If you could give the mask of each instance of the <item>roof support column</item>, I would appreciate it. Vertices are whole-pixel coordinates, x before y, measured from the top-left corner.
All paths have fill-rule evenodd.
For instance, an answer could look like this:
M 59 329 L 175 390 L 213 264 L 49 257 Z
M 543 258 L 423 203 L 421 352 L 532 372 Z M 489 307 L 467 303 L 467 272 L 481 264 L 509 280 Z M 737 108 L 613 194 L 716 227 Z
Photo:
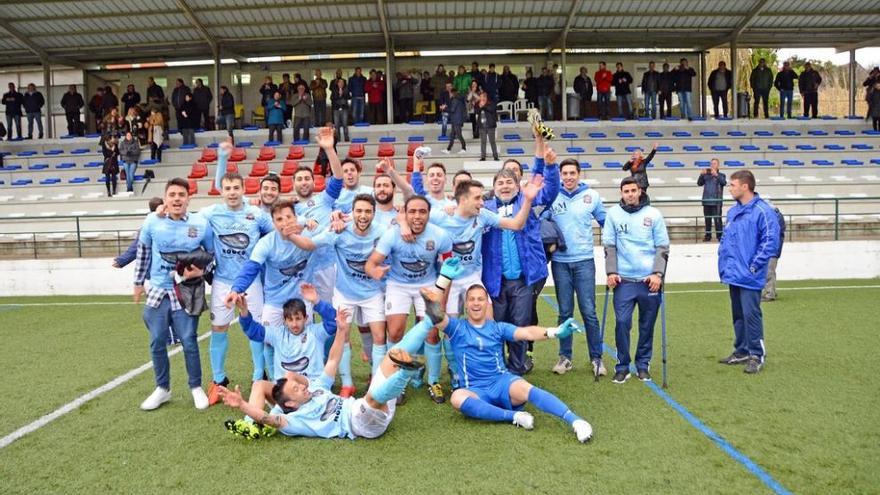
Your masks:
M 560 66 L 562 73 L 559 75 L 560 79 L 561 94 L 559 96 L 561 99 L 561 107 L 562 115 L 560 120 L 564 121 L 569 119 L 567 106 L 568 106 L 567 98 L 566 72 L 567 58 L 566 54 L 567 48 L 567 36 L 564 36 L 561 45 L 561 62 Z
M 732 112 L 731 117 L 737 120 L 739 111 L 738 106 L 738 89 L 737 84 L 738 72 L 737 43 L 737 39 L 733 38 L 730 42 L 730 54 L 731 62 L 730 60 L 732 85 L 732 97 L 731 106 Z
M 849 111 L 848 115 L 852 116 L 856 115 L 856 111 L 855 107 L 856 103 L 856 74 L 855 76 L 856 69 L 855 50 L 854 48 L 849 51 L 848 79 L 849 87 Z
M 49 138 L 55 138 L 54 130 L 52 108 L 52 97 L 51 74 L 51 65 L 48 59 L 44 58 L 41 60 L 43 71 L 43 85 L 45 89 L 46 113 L 46 136 Z M 11 128 L 9 132 L 11 133 Z
M 394 67 L 394 52 L 393 43 L 388 43 L 386 50 L 385 83 L 385 88 L 386 92 L 385 96 L 386 104 L 386 123 L 390 124 L 394 123 L 393 85 L 395 82 L 392 71 Z
M 705 117 L 708 115 L 706 97 L 706 84 L 707 80 L 706 71 L 706 50 L 700 52 L 698 61 L 699 65 L 699 76 L 700 84 L 699 88 L 700 100 L 700 112 L 701 116 Z
M 212 48 L 214 65 L 213 84 L 211 84 L 214 101 L 215 115 L 215 124 L 214 128 L 217 128 L 217 122 L 220 117 L 220 82 L 222 70 L 219 46 L 214 45 Z M 209 131 L 213 129 L 205 129 Z M 226 130 L 231 132 L 231 129 Z

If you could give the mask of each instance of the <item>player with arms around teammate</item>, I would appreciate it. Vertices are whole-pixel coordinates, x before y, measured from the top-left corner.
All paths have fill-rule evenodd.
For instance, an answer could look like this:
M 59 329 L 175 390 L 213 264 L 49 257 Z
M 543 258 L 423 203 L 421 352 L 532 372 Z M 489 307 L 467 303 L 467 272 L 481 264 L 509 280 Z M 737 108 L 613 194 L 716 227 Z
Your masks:
M 188 199 L 188 181 L 176 177 L 166 184 L 164 198 L 166 217 L 151 213 L 146 219 L 140 231 L 135 265 L 134 300 L 137 304 L 145 293 L 144 284 L 149 271 L 150 286 L 142 316 L 150 335 L 150 345 L 156 384 L 156 388 L 139 407 L 144 410 L 153 410 L 170 400 L 170 369 L 166 343 L 169 326 L 182 343 L 186 368 L 189 378 L 188 382 L 196 409 L 207 409 L 209 400 L 201 387 L 201 368 L 197 338 L 198 315 L 190 315 L 184 308 L 175 291 L 175 275 L 178 271 L 178 259 L 203 247 L 208 250 L 212 249 L 210 224 L 202 215 L 187 213 Z M 182 279 L 194 279 L 204 275 L 203 269 L 190 265 L 183 269 Z
M 661 302 L 661 290 L 665 274 L 670 242 L 663 217 L 659 211 L 648 204 L 648 197 L 644 194 L 635 177 L 630 176 L 621 181 L 621 201 L 607 212 L 603 228 L 602 241 L 605 250 L 607 285 L 614 291 L 615 329 L 618 361 L 612 383 L 623 384 L 630 378 L 630 334 L 635 306 L 639 308 L 639 336 L 635 358 L 635 362 L 638 378 L 643 381 L 651 381 L 649 366 L 652 355 L 654 327 Z

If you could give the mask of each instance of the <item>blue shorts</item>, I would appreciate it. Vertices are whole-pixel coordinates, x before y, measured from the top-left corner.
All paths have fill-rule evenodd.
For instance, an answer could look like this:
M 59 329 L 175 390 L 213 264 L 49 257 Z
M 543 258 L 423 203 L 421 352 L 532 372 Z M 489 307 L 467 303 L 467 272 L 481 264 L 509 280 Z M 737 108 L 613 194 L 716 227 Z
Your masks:
M 512 406 L 509 390 L 511 384 L 518 380 L 523 380 L 523 377 L 510 373 L 505 373 L 497 376 L 490 382 L 483 382 L 479 386 L 467 387 L 468 390 L 476 394 L 480 399 L 500 408 L 517 411 L 522 409 L 524 405 Z

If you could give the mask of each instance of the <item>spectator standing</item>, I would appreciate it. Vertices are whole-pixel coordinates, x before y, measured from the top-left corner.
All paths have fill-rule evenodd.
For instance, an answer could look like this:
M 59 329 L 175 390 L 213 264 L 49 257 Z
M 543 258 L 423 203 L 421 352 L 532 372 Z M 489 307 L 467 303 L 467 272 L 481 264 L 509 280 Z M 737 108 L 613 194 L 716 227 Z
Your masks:
M 711 92 L 715 119 L 719 119 L 719 100 L 721 104 L 724 118 L 728 118 L 728 106 L 727 93 L 732 87 L 732 73 L 727 69 L 725 61 L 720 61 L 717 68 L 710 73 L 707 83 L 708 88 Z M 757 112 L 757 101 L 755 108 Z
M 440 108 L 443 95 L 446 91 L 447 83 L 451 83 L 451 79 L 448 76 L 443 65 L 438 65 L 438 66 L 430 82 L 434 92 L 436 106 L 439 118 L 442 112 Z M 442 135 L 446 135 L 444 131 Z
M 601 119 L 608 119 L 610 114 L 610 96 L 611 86 L 614 79 L 613 75 L 606 67 L 606 63 L 602 60 L 599 64 L 599 68 L 594 75 L 594 79 L 597 93 L 598 117 Z
M 448 146 L 443 152 L 449 154 L 457 137 L 461 144 L 461 149 L 459 153 L 466 153 L 466 144 L 462 132 L 462 128 L 466 119 L 467 112 L 465 98 L 458 94 L 458 90 L 453 86 L 447 107 L 447 111 L 449 115 L 449 120 L 452 130 L 449 140 Z
M 880 81 L 880 67 L 874 67 L 870 72 L 867 77 L 863 84 L 866 89 L 865 100 L 868 104 L 868 112 L 866 116 L 866 120 L 869 120 L 871 118 L 870 107 L 871 96 L 874 91 L 874 84 L 878 81 Z
M 147 80 L 146 96 L 147 100 L 157 100 L 161 101 L 165 99 L 164 89 L 156 84 L 153 77 L 148 77 Z
M 702 202 L 705 226 L 704 236 L 703 241 L 707 242 L 711 241 L 712 231 L 712 226 L 714 221 L 716 240 L 721 240 L 723 231 L 722 226 L 722 210 L 723 192 L 724 188 L 727 184 L 726 175 L 719 171 L 719 159 L 713 158 L 710 163 L 710 167 L 702 171 L 697 181 L 697 185 L 703 188 L 702 195 Z
M 382 106 L 385 98 L 385 83 L 380 79 L 377 71 L 371 69 L 369 78 L 366 83 L 366 92 L 368 100 L 368 116 L 370 124 L 382 124 L 385 122 L 382 120 L 383 112 Z
M 648 166 L 655 155 L 658 145 L 655 141 L 651 151 L 647 157 L 643 157 L 639 147 L 633 152 L 630 160 L 623 165 L 622 171 L 629 171 L 637 183 L 641 192 L 645 197 L 646 201 L 649 202 L 647 192 L 649 185 L 647 170 Z
M 484 77 L 484 81 L 482 86 L 484 92 L 488 93 L 488 98 L 490 102 L 495 102 L 499 101 L 499 92 L 501 83 L 499 74 L 496 71 L 496 67 L 494 63 L 489 63 L 488 70 Z
M 673 72 L 673 77 L 675 89 L 678 95 L 679 99 L 681 118 L 685 118 L 690 121 L 693 119 L 692 100 L 692 79 L 697 76 L 694 69 L 688 65 L 688 59 L 682 58 L 678 67 Z
M 475 106 L 475 111 L 479 128 L 480 141 L 481 145 L 481 156 L 480 161 L 486 161 L 486 142 L 488 140 L 492 150 L 493 160 L 497 161 L 499 160 L 496 143 L 497 109 L 495 102 L 489 98 L 488 92 L 484 91 L 479 94 L 478 100 Z
M 285 103 L 285 109 L 284 124 L 287 126 L 292 124 L 293 97 L 296 93 L 296 84 L 290 80 L 290 74 L 285 72 L 282 76 L 282 82 L 279 84 L 278 89 Z
M 118 155 L 122 163 L 123 168 L 125 172 L 126 188 L 127 192 L 134 192 L 133 185 L 137 168 L 140 160 L 141 149 L 140 144 L 135 138 L 132 132 L 127 131 L 123 140 L 119 141 L 118 146 Z
M 419 83 L 419 91 L 421 96 L 421 100 L 425 102 L 435 102 L 435 90 L 432 84 L 432 77 L 428 71 L 424 71 L 422 75 L 421 79 Z
M 552 120 L 554 119 L 552 98 L 554 89 L 554 81 L 549 68 L 544 67 L 541 74 L 536 81 L 537 87 L 538 105 L 543 119 L 548 120 Z
M 669 70 L 670 66 L 667 62 L 662 65 L 662 71 L 659 76 L 658 90 L 660 113 L 660 118 L 671 117 L 672 115 L 672 95 L 675 89 L 675 83 L 673 75 Z
M 146 144 L 147 136 L 145 123 L 138 108 L 139 107 L 131 107 L 125 116 L 124 119 L 125 124 L 123 128 L 123 132 L 131 132 L 140 145 Z
M 469 120 L 472 127 L 472 138 L 476 140 L 479 136 L 479 131 L 476 116 L 475 105 L 478 103 L 481 92 L 477 81 L 472 79 L 466 98 L 466 106 Z
M 778 251 L 779 237 L 779 226 L 775 212 L 755 191 L 755 178 L 749 170 L 740 170 L 732 174 L 728 187 L 736 204 L 728 210 L 725 231 L 718 250 L 718 265 L 721 282 L 729 286 L 734 330 L 734 349 L 732 353 L 718 362 L 729 365 L 745 364 L 745 373 L 756 374 L 763 368 L 765 353 L 763 321 L 760 305 L 761 292 L 766 282 L 769 260 Z
M 441 136 L 447 136 L 447 126 L 449 122 L 449 109 L 454 87 L 452 81 L 447 81 L 438 101 L 438 111 L 440 112 L 441 128 Z
M 589 77 L 587 68 L 583 65 L 579 71 L 579 75 L 575 77 L 573 84 L 573 88 L 576 94 L 580 97 L 579 110 L 579 117 L 584 118 L 587 116 L 589 105 L 592 99 L 593 91 L 593 83 L 591 78 Z
M 104 89 L 104 97 L 102 101 L 102 104 L 104 111 L 105 116 L 110 109 L 114 108 L 118 109 L 119 103 L 118 99 L 114 93 L 112 87 L 108 85 Z
M 873 90 L 869 96 L 868 107 L 869 105 L 869 115 L 872 119 L 873 130 L 880 131 L 880 79 L 874 83 Z
M 266 105 L 265 109 L 266 121 L 269 132 L 268 141 L 283 142 L 282 131 L 285 123 L 286 105 L 280 90 L 276 90 L 271 101 Z M 294 141 L 297 141 L 297 132 L 298 130 L 296 117 L 294 117 Z M 304 89 L 298 88 L 298 92 L 305 93 Z M 298 97 L 295 94 L 295 99 Z
M 105 179 L 105 184 L 108 198 L 116 195 L 117 191 L 119 168 L 118 160 L 117 137 L 111 137 L 101 143 L 103 159 L 102 173 Z
M 483 89 L 485 81 L 485 76 L 484 71 L 480 71 L 479 64 L 477 61 L 473 61 L 471 67 L 470 75 L 472 80 L 477 82 L 479 87 Z
M 351 96 L 344 79 L 340 78 L 336 80 L 330 96 L 333 115 L 333 121 L 336 132 L 336 140 L 340 141 L 349 142 L 348 121 L 348 117 L 350 105 L 349 103 Z
M 750 83 L 754 96 L 753 114 L 754 118 L 758 117 L 759 100 L 763 102 L 763 113 L 765 119 L 769 118 L 768 101 L 770 89 L 773 85 L 774 77 L 771 69 L 767 67 L 765 58 L 759 60 L 758 66 L 753 69 L 750 78 Z
M 294 110 L 293 111 L 293 141 L 309 141 L 309 132 L 312 124 L 311 118 L 314 105 L 312 96 L 307 93 L 305 84 L 296 86 L 297 92 L 293 99 Z
M 774 81 L 774 87 L 779 91 L 780 101 L 780 117 L 786 115 L 790 120 L 792 117 L 792 105 L 794 84 L 797 79 L 797 74 L 791 67 L 790 62 L 787 61 L 783 63 L 783 68 L 777 74 Z
M 817 119 L 818 113 L 818 91 L 822 81 L 820 74 L 812 68 L 812 63 L 808 62 L 804 65 L 804 69 L 798 79 L 799 92 L 800 92 L 804 106 L 803 114 L 805 117 L 810 116 Z
M 45 104 L 45 99 L 41 92 L 37 91 L 35 84 L 32 83 L 27 86 L 27 91 L 24 93 L 22 101 L 25 114 L 27 118 L 27 139 L 33 139 L 33 127 L 34 121 L 36 121 L 38 130 L 38 138 L 43 140 L 44 134 L 42 116 L 42 109 Z
M 103 101 L 104 91 L 103 87 L 97 88 L 95 93 L 90 100 L 88 106 L 89 111 L 92 113 L 95 124 L 95 128 L 96 132 L 101 132 L 103 117 L 104 119 L 104 114 Z M 10 130 L 10 136 L 11 134 L 11 128 Z
M 401 73 L 400 77 L 397 81 L 398 105 L 398 114 L 401 122 L 406 123 L 412 119 L 413 106 L 415 87 L 411 73 L 408 70 Z
M 181 120 L 185 118 L 182 114 L 183 108 L 186 101 L 186 95 L 191 95 L 191 89 L 185 85 L 183 80 L 178 78 L 175 83 L 175 87 L 172 92 L 171 103 L 175 111 L 175 116 L 178 127 L 182 129 L 183 127 Z M 193 113 L 197 110 L 193 109 Z
M 264 82 L 261 86 L 259 90 L 261 97 L 261 106 L 266 107 L 274 98 L 274 93 L 278 91 L 278 87 L 273 81 L 271 76 L 265 76 Z
M 328 82 L 322 78 L 322 73 L 320 69 L 316 69 L 314 72 L 314 78 L 310 83 L 311 95 L 313 100 L 315 121 L 317 124 L 323 126 L 327 121 L 326 109 L 327 103 L 327 96 Z
M 218 127 L 221 129 L 225 129 L 230 137 L 233 137 L 233 132 L 235 120 L 235 101 L 233 95 L 229 92 L 228 87 L 224 86 L 220 86 L 220 92 L 218 113 L 219 117 L 218 122 Z
M 768 203 L 773 209 L 776 215 L 776 219 L 779 227 L 779 237 L 778 248 L 768 261 L 768 268 L 767 279 L 761 295 L 761 302 L 770 302 L 775 300 L 777 296 L 776 291 L 776 270 L 779 258 L 781 257 L 785 236 L 786 225 L 784 216 L 779 209 L 769 202 Z
M 630 73 L 624 70 L 622 63 L 618 62 L 616 65 L 616 70 L 613 83 L 614 84 L 619 116 L 629 119 L 634 117 L 633 104 L 631 86 L 633 79 Z
M 453 84 L 460 96 L 461 95 L 466 95 L 468 92 L 471 85 L 473 78 L 472 74 L 465 71 L 465 67 L 461 64 L 458 68 L 458 72 L 453 80 Z
M 127 115 L 130 108 L 138 105 L 141 101 L 141 95 L 135 90 L 135 86 L 133 84 L 129 84 L 126 88 L 126 92 L 122 95 L 121 99 L 123 106 L 123 114 Z
M 77 92 L 76 85 L 69 85 L 68 91 L 62 96 L 61 105 L 65 112 L 65 116 L 67 124 L 68 135 L 78 136 L 82 135 L 80 127 L 81 110 L 84 105 L 84 101 L 82 95 Z
M 527 104 L 530 108 L 538 106 L 538 89 L 537 78 L 534 77 L 531 69 L 526 70 L 526 76 L 523 81 L 522 86 Z
M 210 129 L 214 126 L 210 126 L 210 105 L 213 100 L 213 95 L 211 89 L 203 85 L 203 80 L 199 78 L 195 82 L 195 86 L 193 89 L 193 100 L 197 108 L 196 127 L 200 127 L 204 129 Z
M 356 66 L 354 75 L 349 78 L 348 83 L 348 89 L 351 95 L 352 117 L 354 123 L 365 122 L 365 106 L 366 86 L 367 80 L 362 74 L 362 69 Z
M 514 102 L 518 99 L 519 87 L 520 89 L 519 81 L 516 75 L 511 72 L 509 66 L 505 65 L 503 68 L 500 78 L 499 97 L 499 101 L 505 101 Z
M 180 109 L 180 117 L 179 124 L 181 128 L 180 130 L 183 140 L 183 145 L 195 145 L 195 130 L 198 124 L 198 119 L 199 111 L 193 99 L 192 93 L 186 93 L 184 97 L 184 101 Z
M 151 159 L 161 163 L 162 159 L 162 146 L 164 142 L 165 120 L 162 113 L 159 109 L 155 108 L 150 111 L 150 115 L 147 120 L 148 140 L 151 150 Z
M 650 61 L 648 70 L 643 73 L 641 85 L 645 103 L 645 116 L 653 119 L 657 119 L 657 100 L 660 87 L 660 73 L 656 71 L 655 61 Z

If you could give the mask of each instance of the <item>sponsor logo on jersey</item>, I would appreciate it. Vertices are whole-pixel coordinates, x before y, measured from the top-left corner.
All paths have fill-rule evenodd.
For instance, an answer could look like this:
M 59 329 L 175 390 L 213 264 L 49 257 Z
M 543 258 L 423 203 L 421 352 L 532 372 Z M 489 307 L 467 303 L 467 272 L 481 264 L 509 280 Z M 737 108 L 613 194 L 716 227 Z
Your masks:
M 199 232 L 197 227 L 192 227 L 191 225 L 188 230 L 187 234 L 189 238 L 197 238 Z
M 350 260 L 346 259 L 347 266 L 357 273 L 360 274 L 365 274 L 365 261 L 363 260 L 357 261 L 359 260 Z
M 322 421 L 326 421 L 332 416 L 334 416 L 334 421 L 336 421 L 341 410 L 341 403 L 342 401 L 338 398 L 335 397 L 328 400 L 325 406 L 324 412 L 321 414 L 320 419 Z
M 230 234 L 220 235 L 218 237 L 221 242 L 225 245 L 233 249 L 239 250 L 244 249 L 250 244 L 250 238 L 247 234 L 241 233 L 234 233 Z
M 296 372 L 300 373 L 307 369 L 309 365 L 310 361 L 308 357 L 303 357 L 291 362 L 281 362 L 282 368 L 288 371 Z
M 411 262 L 405 262 L 401 261 L 400 263 L 403 268 L 410 272 L 417 273 L 421 273 L 425 271 L 428 267 L 429 263 L 422 260 L 418 260 Z
M 475 241 L 464 241 L 466 242 L 453 243 L 453 250 L 456 254 L 463 255 L 470 255 L 474 250 L 476 244 Z
M 649 217 L 645 217 L 643 220 L 643 225 L 646 227 L 651 227 L 653 223 L 652 219 Z
M 295 277 L 299 277 L 305 269 L 307 264 L 308 259 L 305 259 L 296 264 L 292 266 L 281 268 L 280 271 L 283 275 L 288 276 Z

